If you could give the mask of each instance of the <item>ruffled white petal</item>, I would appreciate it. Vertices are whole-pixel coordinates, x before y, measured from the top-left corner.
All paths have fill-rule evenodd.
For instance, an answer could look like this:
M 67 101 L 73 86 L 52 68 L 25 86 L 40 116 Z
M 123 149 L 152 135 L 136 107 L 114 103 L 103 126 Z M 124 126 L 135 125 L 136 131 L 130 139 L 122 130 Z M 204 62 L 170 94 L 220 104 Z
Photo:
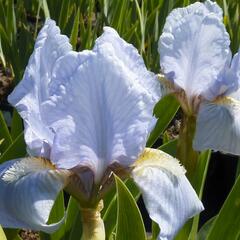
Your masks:
M 152 73 L 148 71 L 144 63 L 143 58 L 139 54 L 137 50 L 133 45 L 128 43 L 119 37 L 118 33 L 112 28 L 108 27 L 104 27 L 104 32 L 101 37 L 97 39 L 93 51 L 102 51 L 103 48 L 106 55 L 109 48 L 110 51 L 109 54 L 113 54 L 112 51 L 114 51 L 114 53 L 123 64 L 129 69 L 137 75 L 136 81 L 146 89 L 150 95 L 155 98 L 157 102 L 160 98 L 161 92 L 160 94 L 159 85 L 158 81 L 152 81 L 155 77 Z
M 46 20 L 46 22 L 39 34 L 35 44 L 34 51 L 30 58 L 29 62 L 27 66 L 22 80 L 10 95 L 8 99 L 11 104 L 15 106 L 24 120 L 25 130 L 25 138 L 29 151 L 31 155 L 49 157 L 50 149 L 53 139 L 53 133 L 50 128 L 46 126 L 46 119 L 49 115 L 42 110 L 42 104 L 48 97 L 49 93 L 48 88 L 49 82 L 51 82 L 51 76 L 53 67 L 57 59 L 64 55 L 71 50 L 71 46 L 67 37 L 63 35 L 60 35 L 60 31 L 53 20 Z
M 210 0 L 206 0 L 204 3 L 204 7 L 207 9 L 208 13 L 212 13 L 219 17 L 220 20 L 223 20 L 223 12 L 220 6 L 215 2 Z
M 95 172 L 95 180 L 98 181 L 108 165 L 114 162 L 118 162 L 123 165 L 128 165 L 134 161 L 145 146 L 147 137 L 155 122 L 152 113 L 153 107 L 160 97 L 160 86 L 155 76 L 147 72 L 142 60 L 133 47 L 124 42 L 113 29 L 105 28 L 105 33 L 98 39 L 93 51 L 84 51 L 80 53 L 70 53 L 58 60 L 53 71 L 53 80 L 49 90 L 52 94 L 50 100 L 43 105 L 46 112 L 51 115 L 50 120 L 56 123 L 51 125 L 56 132 L 51 158 L 59 168 L 71 168 L 77 165 L 87 166 Z M 155 92 L 151 92 L 152 85 L 156 87 Z M 57 108 L 58 112 L 50 110 Z M 62 124 L 65 117 L 66 123 Z
M 203 206 L 185 175 L 185 171 L 176 159 L 161 151 L 153 149 L 146 149 L 134 166 L 132 174 L 135 182 L 136 182 L 142 193 L 145 204 L 151 218 L 153 220 L 159 224 L 160 228 L 160 233 L 158 237 L 159 240 L 171 240 L 186 221 L 193 216 L 203 210 Z
M 184 89 L 189 98 L 196 96 L 201 95 L 208 99 L 213 98 L 206 93 L 206 92 L 211 85 L 216 81 L 229 61 L 230 52 L 229 45 L 230 44 L 229 37 L 223 24 L 220 17 L 221 14 L 218 6 L 208 1 L 206 4 L 198 3 L 193 4 L 187 7 L 174 10 L 168 17 L 162 34 L 159 40 L 159 48 L 161 69 L 168 79 L 174 83 L 178 87 Z
M 214 103 L 205 103 L 201 105 L 198 113 L 196 131 L 193 147 L 197 150 L 201 151 L 207 149 L 211 149 L 217 151 L 221 151 L 233 154 L 240 155 L 240 103 L 238 100 L 230 98 L 223 98 Z
M 64 218 L 58 223 L 48 225 L 47 223 L 50 212 L 58 193 L 65 186 L 69 172 L 55 170 L 46 160 L 25 158 L 6 162 L 0 166 L 0 217 L 0 223 L 3 227 L 12 228 L 23 228 L 44 231 L 50 233 L 55 232 L 63 222 Z

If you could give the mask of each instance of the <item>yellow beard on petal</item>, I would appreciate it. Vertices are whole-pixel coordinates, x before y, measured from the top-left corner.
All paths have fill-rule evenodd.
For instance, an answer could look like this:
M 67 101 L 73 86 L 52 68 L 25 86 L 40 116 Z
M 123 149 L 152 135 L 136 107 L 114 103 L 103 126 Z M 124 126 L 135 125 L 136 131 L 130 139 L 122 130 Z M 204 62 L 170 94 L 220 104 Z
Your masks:
M 157 149 L 145 148 L 145 149 L 134 164 L 133 163 L 134 171 L 144 170 L 145 167 L 156 167 L 163 168 L 177 176 L 182 175 L 184 175 L 186 171 L 183 166 L 181 166 L 178 160 L 170 155 L 162 151 Z
M 218 97 L 212 102 L 219 105 L 229 105 L 233 107 L 240 108 L 240 101 L 237 100 L 231 97 L 222 96 Z
M 54 170 L 56 169 L 54 165 L 48 160 L 44 158 L 32 158 L 28 157 L 30 158 L 24 158 L 18 161 L 17 161 L 7 170 L 6 171 L 2 177 L 2 180 L 6 182 L 13 182 L 18 180 L 22 177 L 30 173 L 37 172 L 44 170 Z

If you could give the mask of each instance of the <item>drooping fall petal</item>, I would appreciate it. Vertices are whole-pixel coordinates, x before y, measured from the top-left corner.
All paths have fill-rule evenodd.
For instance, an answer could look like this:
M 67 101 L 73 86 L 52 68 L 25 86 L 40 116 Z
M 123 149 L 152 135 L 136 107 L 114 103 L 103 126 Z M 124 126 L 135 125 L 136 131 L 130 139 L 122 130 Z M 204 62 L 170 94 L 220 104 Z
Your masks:
M 197 195 L 185 175 L 185 171 L 176 159 L 161 151 L 154 149 L 146 149 L 135 164 L 132 174 L 134 180 L 140 189 L 147 209 L 152 220 L 158 223 L 160 229 L 160 233 L 158 239 L 163 240 L 171 240 L 186 221 L 198 213 L 203 210 L 203 206 Z
M 218 97 L 213 101 L 210 102 L 206 101 L 201 104 L 199 110 L 197 118 L 196 132 L 193 146 L 195 149 L 200 151 L 208 149 L 212 149 L 216 151 L 221 151 L 233 154 L 238 155 L 240 154 L 240 120 L 239 116 L 240 112 L 240 92 L 239 88 L 240 78 L 240 56 L 239 52 L 234 55 L 230 67 L 226 67 L 219 81 L 226 82 L 226 84 L 221 84 L 222 87 L 227 85 L 229 86 L 228 91 Z M 230 86 L 231 83 L 235 83 L 233 84 Z
M 57 223 L 48 225 L 47 223 L 49 215 L 57 195 L 67 182 L 67 178 L 69 175 L 69 171 L 55 170 L 51 164 L 45 160 L 37 158 L 21 158 L 23 159 L 12 160 L 0 165 L 0 217 L 0 223 L 3 227 L 12 228 L 23 228 L 35 230 L 39 230 L 51 233 L 57 230 L 59 226 L 63 223 L 64 219 Z
M 193 147 L 197 150 L 202 151 L 202 150 L 211 149 L 217 151 L 221 151 L 233 154 L 240 155 L 240 103 L 239 101 L 229 97 L 227 98 L 225 97 L 216 103 L 206 103 L 201 105 L 198 115 L 197 120 L 197 124 Z

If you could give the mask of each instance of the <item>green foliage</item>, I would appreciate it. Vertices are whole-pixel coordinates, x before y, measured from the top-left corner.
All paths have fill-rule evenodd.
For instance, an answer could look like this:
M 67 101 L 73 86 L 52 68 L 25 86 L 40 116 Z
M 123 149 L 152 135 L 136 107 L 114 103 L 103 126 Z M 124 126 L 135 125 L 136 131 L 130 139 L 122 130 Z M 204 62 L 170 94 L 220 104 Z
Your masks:
M 152 235 L 151 240 L 157 240 L 158 236 L 159 232 L 160 234 L 160 229 L 158 225 L 158 224 L 153 221 L 152 222 Z
M 58 196 L 51 211 L 48 221 L 48 224 L 50 224 L 58 222 L 64 217 L 65 208 L 64 205 L 64 196 L 62 191 L 61 191 Z M 63 224 L 56 232 L 50 235 L 45 233 L 41 233 L 41 239 L 46 240 L 60 240 L 64 237 L 65 233 L 65 225 Z
M 116 236 L 116 240 L 135 239 L 142 240 L 146 240 L 146 235 L 144 226 L 141 214 L 138 208 L 134 198 L 131 194 L 127 187 L 124 184 L 116 175 L 115 177 L 117 192 L 117 210 L 117 223 Z
M 4 63 L 12 69 L 12 72 L 15 77 L 14 79 L 16 83 L 20 80 L 24 69 L 28 60 L 33 47 L 33 35 L 31 32 L 31 26 L 27 20 L 23 1 L 19 1 L 16 5 L 13 0 L 6 1 L 0 0 L 0 16 L 1 14 L 0 23 L 0 38 L 2 49 L 2 58 Z M 17 10 L 15 13 L 15 8 Z
M 229 240 L 233 239 L 239 239 L 240 235 L 240 195 L 239 191 L 240 187 L 240 177 L 239 175 L 232 189 L 218 215 L 215 219 L 211 227 L 207 236 L 206 240 L 211 240 L 220 239 L 223 237 L 221 236 L 226 236 Z
M 194 188 L 200 199 L 202 199 L 203 190 L 207 173 L 211 152 L 210 150 L 206 151 L 202 151 L 198 158 L 198 162 L 196 168 L 196 173 L 193 180 L 192 179 L 192 184 Z M 199 221 L 199 215 L 197 215 L 191 220 L 189 220 L 179 232 L 176 238 L 176 240 L 188 239 L 189 240 L 195 240 L 197 236 Z
M 7 240 L 7 239 L 3 230 L 1 226 L 0 227 L 0 239 L 3 240 Z
M 24 157 L 26 154 L 26 145 L 25 145 L 23 133 L 22 132 L 0 156 L 0 163 L 3 163 L 5 161 L 17 158 Z
M 209 161 L 210 161 L 211 151 L 209 150 L 207 151 L 201 152 L 201 153 L 198 158 L 198 162 L 195 176 L 194 177 L 192 184 L 194 188 L 200 199 L 202 199 L 203 191 L 205 183 L 207 173 L 208 169 Z M 199 219 L 199 215 L 195 216 L 192 223 L 191 230 L 189 237 L 189 240 L 195 240 L 198 231 Z
M 116 227 L 117 221 L 117 197 L 116 188 L 113 188 L 111 192 L 110 192 L 105 196 L 104 201 L 105 208 L 103 212 L 103 218 L 105 226 L 106 235 L 106 239 L 111 239 L 113 233 L 114 234 L 115 234 L 114 231 Z M 135 200 L 138 200 L 140 194 L 139 190 L 135 184 L 132 179 L 128 179 L 125 183 L 126 186 Z
M 163 133 L 166 128 L 175 115 L 179 107 L 179 104 L 177 100 L 173 96 L 169 95 L 167 95 L 159 101 L 156 105 L 154 109 L 154 114 L 157 119 L 158 117 L 158 120 L 155 127 L 149 137 L 147 142 L 147 146 L 151 147 L 162 133 Z
M 12 118 L 11 127 L 11 136 L 14 141 L 23 131 L 23 125 L 22 120 L 20 116 L 16 110 L 14 109 Z
M 7 125 L 5 121 L 2 113 L 0 111 L 0 130 L 1 128 L 0 135 L 0 142 L 1 140 L 0 148 L 0 152 L 1 154 L 10 146 L 12 142 L 12 138 L 9 132 Z
M 18 234 L 19 230 L 17 229 L 8 229 L 4 228 L 4 232 L 8 240 L 9 239 L 14 239 L 12 240 L 18 239 Z
M 207 238 L 208 233 L 213 224 L 216 217 L 212 217 L 214 218 L 209 219 L 201 228 L 197 235 L 197 240 L 206 240 Z
M 81 215 L 77 201 L 74 198 L 70 197 L 69 203 L 68 203 L 66 220 L 65 225 L 65 239 L 68 240 L 77 240 L 81 239 L 78 237 L 82 235 L 82 228 L 79 224 L 81 221 Z

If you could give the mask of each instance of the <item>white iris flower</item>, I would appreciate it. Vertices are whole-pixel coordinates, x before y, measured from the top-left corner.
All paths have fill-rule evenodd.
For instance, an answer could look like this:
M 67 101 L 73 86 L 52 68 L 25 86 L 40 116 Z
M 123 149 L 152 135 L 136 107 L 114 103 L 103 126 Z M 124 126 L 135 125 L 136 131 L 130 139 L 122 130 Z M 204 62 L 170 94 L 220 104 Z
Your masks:
M 166 87 L 170 91 L 175 93 L 187 115 L 197 115 L 197 121 L 196 132 L 193 147 L 197 150 L 213 149 L 239 155 L 240 151 L 240 94 L 239 90 L 240 72 L 240 53 L 235 54 L 233 58 L 229 47 L 230 43 L 229 36 L 223 23 L 222 9 L 215 3 L 208 0 L 204 3 L 197 2 L 187 7 L 173 10 L 168 17 L 162 34 L 159 40 L 160 66 L 163 72 L 168 81 Z
M 113 172 L 126 172 L 132 176 L 141 190 L 151 218 L 158 223 L 161 229 L 159 239 L 172 239 L 178 230 L 188 218 L 203 210 L 202 204 L 185 176 L 185 172 L 176 159 L 158 150 L 150 149 L 145 149 L 146 140 L 156 120 L 152 115 L 152 109 L 160 97 L 160 86 L 155 76 L 147 70 L 141 57 L 133 46 L 121 39 L 115 30 L 109 27 L 104 27 L 104 33 L 96 41 L 92 51 L 73 52 L 67 36 L 60 35 L 60 31 L 53 20 L 47 20 L 36 41 L 35 47 L 22 80 L 9 97 L 9 102 L 16 107 L 24 121 L 25 131 L 25 139 L 30 157 L 8 161 L 0 166 L 0 223 L 3 227 L 26 228 L 45 231 L 50 233 L 56 230 L 63 221 L 53 224 L 47 225 L 49 214 L 59 191 L 64 189 L 71 193 L 81 203 L 97 202 L 102 198 L 103 192 Z

